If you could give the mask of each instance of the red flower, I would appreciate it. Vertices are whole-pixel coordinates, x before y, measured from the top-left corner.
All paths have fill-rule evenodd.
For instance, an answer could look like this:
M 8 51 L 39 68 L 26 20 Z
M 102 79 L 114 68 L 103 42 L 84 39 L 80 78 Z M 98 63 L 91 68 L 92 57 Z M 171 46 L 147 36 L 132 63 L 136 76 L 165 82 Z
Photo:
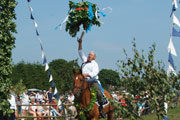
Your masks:
M 135 97 L 139 99 L 141 97 L 139 95 L 135 95 L 137 96 Z
M 126 103 L 122 103 L 122 106 L 127 106 L 127 104 Z

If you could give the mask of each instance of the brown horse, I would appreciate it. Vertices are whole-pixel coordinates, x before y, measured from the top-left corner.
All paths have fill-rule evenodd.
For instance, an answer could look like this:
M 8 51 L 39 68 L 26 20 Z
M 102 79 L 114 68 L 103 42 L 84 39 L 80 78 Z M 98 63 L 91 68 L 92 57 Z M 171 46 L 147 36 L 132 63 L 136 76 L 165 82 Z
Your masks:
M 73 92 L 77 100 L 80 107 L 81 108 L 85 108 L 90 104 L 91 98 L 92 97 L 91 94 L 90 88 L 86 80 L 85 81 L 83 75 L 82 77 L 82 73 L 81 71 L 77 71 L 73 70 L 74 76 L 73 81 L 74 79 L 74 87 Z M 90 111 L 86 111 L 85 114 L 87 120 L 98 120 L 100 116 L 99 109 L 98 110 L 98 105 L 96 104 L 95 103 Z M 107 115 L 108 120 L 113 120 L 114 108 L 109 101 L 109 104 L 103 108 L 103 109 L 104 114 L 108 114 Z M 107 98 L 109 98 L 113 99 L 111 95 L 108 91 L 105 90 L 104 93 Z M 81 119 L 79 118 L 78 118 L 79 120 Z M 79 116 L 79 113 L 78 114 Z

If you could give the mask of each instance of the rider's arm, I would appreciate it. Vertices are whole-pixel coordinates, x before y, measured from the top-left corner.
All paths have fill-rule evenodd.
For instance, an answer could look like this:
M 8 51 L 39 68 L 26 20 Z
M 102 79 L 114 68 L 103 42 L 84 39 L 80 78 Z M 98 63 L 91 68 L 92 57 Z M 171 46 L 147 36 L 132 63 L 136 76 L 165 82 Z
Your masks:
M 83 62 L 83 63 L 87 61 L 87 57 L 85 55 L 82 51 L 82 39 L 79 39 L 78 42 L 78 49 L 79 55 L 81 59 Z

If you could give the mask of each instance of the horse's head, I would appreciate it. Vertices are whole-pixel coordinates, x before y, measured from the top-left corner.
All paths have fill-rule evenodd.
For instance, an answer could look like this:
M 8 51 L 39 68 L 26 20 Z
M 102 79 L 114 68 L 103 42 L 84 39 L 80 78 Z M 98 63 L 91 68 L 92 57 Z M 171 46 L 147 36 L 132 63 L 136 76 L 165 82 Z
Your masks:
M 86 82 L 82 74 L 81 70 L 75 71 L 77 70 L 73 70 L 74 76 L 73 78 L 74 84 L 73 94 L 77 97 L 79 97 L 81 93 L 86 87 Z

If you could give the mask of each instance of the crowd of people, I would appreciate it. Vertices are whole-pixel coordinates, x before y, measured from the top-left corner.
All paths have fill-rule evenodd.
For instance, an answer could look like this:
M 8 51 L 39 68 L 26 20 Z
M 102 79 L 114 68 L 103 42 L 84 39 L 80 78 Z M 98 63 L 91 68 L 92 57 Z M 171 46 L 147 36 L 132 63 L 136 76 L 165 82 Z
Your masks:
M 18 113 L 20 117 L 27 116 L 32 116 L 36 117 L 37 116 L 42 116 L 38 119 L 42 119 L 41 120 L 45 118 L 45 116 L 51 116 L 62 117 L 62 114 L 63 112 L 68 113 L 68 112 L 72 114 L 72 116 L 75 116 L 76 114 L 76 109 L 74 105 L 74 100 L 75 98 L 72 92 L 70 92 L 66 95 L 62 95 L 59 97 L 55 97 L 53 91 L 52 93 L 52 88 L 48 88 L 50 89 L 48 91 L 44 90 L 43 91 L 39 91 L 33 92 L 35 91 L 28 92 L 28 90 L 25 90 L 21 95 L 14 97 L 16 98 L 17 110 Z M 62 103 L 66 103 L 67 104 L 62 104 Z M 34 120 L 37 120 L 35 117 Z M 23 120 L 23 118 L 21 119 Z
M 149 94 L 147 92 L 143 91 L 142 90 L 143 97 L 138 95 L 133 96 L 135 100 L 134 102 L 137 104 L 138 108 L 138 116 L 144 115 L 149 113 L 150 112 L 149 105 Z M 127 95 L 128 97 L 128 93 L 124 91 L 123 90 L 121 94 L 120 95 L 119 91 L 114 91 L 116 92 L 112 92 L 112 95 L 115 101 L 119 102 L 121 105 L 121 106 L 126 107 L 127 105 L 126 100 L 128 99 Z M 119 118 L 121 118 L 120 116 L 119 114 Z
M 69 113 L 74 117 L 78 114 L 74 105 L 74 101 L 75 97 L 71 91 L 67 94 L 65 95 L 60 95 L 60 96 L 57 100 L 57 97 L 55 98 L 52 88 L 48 88 L 50 89 L 47 91 L 45 90 L 33 92 L 34 91 L 29 92 L 26 89 L 22 94 L 18 95 L 12 94 L 12 95 L 14 99 L 10 100 L 8 100 L 14 104 L 16 104 L 13 102 L 15 98 L 17 109 L 15 105 L 11 106 L 15 109 L 19 116 L 23 117 L 24 116 L 32 116 L 36 117 L 37 116 L 42 116 L 39 118 L 34 118 L 34 120 L 42 119 L 40 120 L 47 118 L 44 116 L 51 116 L 62 117 L 63 114 L 69 114 Z M 139 117 L 140 116 L 143 114 L 147 114 L 148 112 L 148 102 L 145 100 L 148 100 L 148 95 L 145 91 L 143 101 L 145 102 L 138 101 L 139 98 L 140 100 L 140 96 L 136 95 L 137 101 L 136 101 L 139 108 L 138 113 Z M 114 91 L 116 92 L 111 92 L 111 94 L 115 101 L 119 102 L 122 106 L 127 106 L 126 101 L 126 94 L 129 94 L 125 92 L 124 93 L 124 94 L 119 93 L 119 91 Z

